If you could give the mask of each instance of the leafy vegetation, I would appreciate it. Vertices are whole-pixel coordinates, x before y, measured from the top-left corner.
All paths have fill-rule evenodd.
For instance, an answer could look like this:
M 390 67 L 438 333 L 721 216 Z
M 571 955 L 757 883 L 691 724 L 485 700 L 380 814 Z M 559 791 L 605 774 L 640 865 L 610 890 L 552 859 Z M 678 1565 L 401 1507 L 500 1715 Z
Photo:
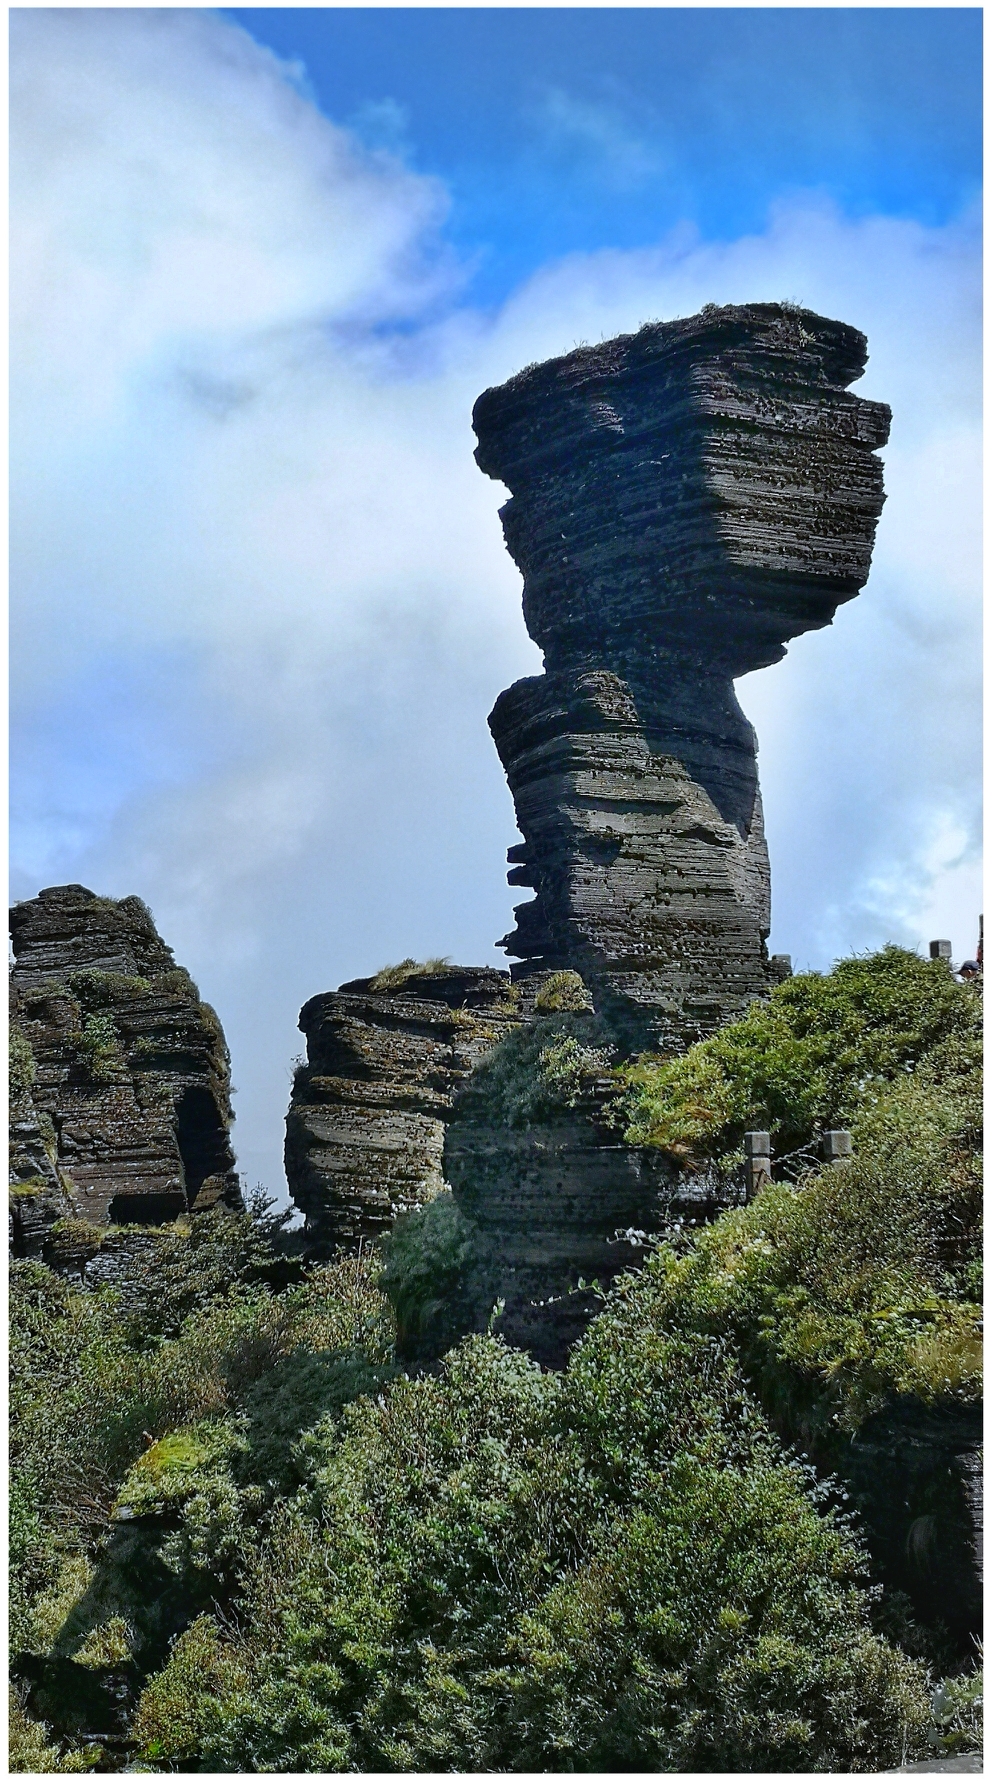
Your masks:
M 548 1374 L 492 1337 L 470 1337 L 424 1378 L 397 1377 L 368 1259 L 353 1258 L 276 1290 L 259 1277 L 266 1244 L 279 1274 L 272 1235 L 216 1214 L 192 1223 L 189 1269 L 177 1265 L 181 1232 L 163 1232 L 176 1313 L 147 1291 L 147 1249 L 123 1320 L 119 1288 L 81 1294 L 34 1262 L 15 1266 L 17 1480 L 21 1481 L 17 1649 L 60 1656 L 73 1675 L 119 1676 L 122 1662 L 146 1680 L 129 1725 L 141 1768 L 264 1771 L 877 1767 L 928 1747 L 930 1685 L 924 1668 L 873 1631 L 864 1559 L 852 1530 L 828 1509 L 811 1477 L 780 1449 L 730 1342 L 673 1299 L 670 1269 L 660 1257 L 614 1292 L 563 1375 Z M 14 1760 L 28 1766 L 41 1733 L 21 1711 Z M 91 1727 L 62 1742 L 61 1765 L 86 1766 Z
M 982 1750 L 983 1668 L 979 1663 L 970 1672 L 945 1680 L 934 1693 L 932 1704 L 934 1727 L 931 1733 L 931 1742 L 937 1746 L 941 1754 L 955 1755 Z
M 69 972 L 67 976 L 68 985 L 74 996 L 83 1008 L 91 1011 L 111 1007 L 118 1001 L 129 1001 L 151 991 L 152 983 L 148 978 L 101 970 L 92 966 Z
M 438 1375 L 396 1382 L 385 1396 L 363 1398 L 303 1439 L 307 1484 L 279 1505 L 245 1565 L 235 1625 L 201 1615 L 145 1690 L 136 1717 L 146 1760 L 238 1771 L 808 1768 L 871 1767 L 898 1750 L 924 1748 L 930 1719 L 923 1669 L 871 1632 L 861 1559 L 849 1530 L 819 1509 L 804 1473 L 780 1453 L 725 1346 L 710 1339 L 671 1340 L 636 1287 L 606 1310 L 565 1376 L 547 1374 L 493 1338 L 473 1337 L 449 1354 Z
M 8 1091 L 11 1102 L 15 1104 L 28 1096 L 36 1078 L 36 1062 L 31 1046 L 25 1035 L 11 1022 L 8 1034 L 9 1063 L 8 1068 Z
M 855 1156 L 840 1168 L 800 1170 L 798 1182 L 773 1182 L 750 1206 L 725 1215 L 685 1247 L 664 1245 L 655 1264 L 668 1272 L 672 1300 L 703 1327 L 732 1330 L 772 1412 L 806 1440 L 832 1426 L 851 1432 L 893 1394 L 911 1394 L 923 1402 L 976 1400 L 980 1390 L 981 1206 L 980 999 L 975 987 L 955 982 L 944 965 L 889 947 L 876 955 L 841 962 L 830 975 L 791 979 L 741 1020 L 671 1062 L 626 1065 L 628 1137 L 691 1158 L 696 1167 L 730 1156 L 747 1125 L 773 1130 L 778 1149 L 806 1148 L 825 1125 L 849 1125 Z
M 626 1092 L 620 1109 L 629 1142 L 660 1146 L 690 1165 L 699 1166 L 737 1148 L 747 1128 L 771 1131 L 779 1154 L 799 1149 L 828 1127 L 849 1127 L 866 1113 L 887 1086 L 924 1068 L 931 1084 L 951 1082 L 979 1067 L 982 1006 L 977 988 L 956 982 L 942 961 L 926 961 L 892 945 L 877 953 L 840 961 L 829 974 L 801 974 L 776 987 L 768 1001 L 754 1003 L 747 1016 L 691 1048 L 684 1056 L 662 1061 L 641 1058 L 618 1072 Z
M 592 1013 L 563 1012 L 539 1017 L 515 1030 L 483 1056 L 460 1093 L 459 1104 L 466 1115 L 494 1125 L 521 1128 L 561 1115 L 564 1109 L 575 1108 L 596 1082 L 607 1079 L 615 1053 L 603 1023 Z
M 34 1651 L 33 1605 L 67 1563 L 76 1563 L 106 1530 L 117 1491 L 150 1443 L 209 1418 L 242 1408 L 260 1465 L 274 1427 L 286 1434 L 286 1405 L 301 1389 L 294 1365 L 280 1373 L 280 1362 L 360 1350 L 372 1364 L 388 1365 L 392 1346 L 386 1307 L 369 1279 L 369 1267 L 349 1260 L 329 1269 L 314 1268 L 300 1284 L 275 1292 L 264 1276 L 286 1274 L 262 1215 L 240 1217 L 217 1212 L 154 1233 L 135 1231 L 135 1261 L 118 1275 L 114 1287 L 85 1292 L 38 1262 L 15 1262 L 11 1278 L 11 1602 L 14 1645 Z M 309 1391 L 319 1414 L 342 1399 L 337 1377 L 328 1380 L 325 1394 L 311 1377 Z M 109 1242 L 127 1242 L 127 1230 L 108 1233 Z M 264 1377 L 267 1390 L 252 1392 Z
M 541 986 L 535 999 L 535 1008 L 540 1014 L 560 1012 L 591 1012 L 593 1007 L 592 999 L 580 975 L 572 971 L 559 971 L 552 974 Z
M 773 1182 L 749 1206 L 728 1213 L 687 1243 L 662 1245 L 651 1266 L 663 1272 L 671 1305 L 698 1328 L 732 1330 L 769 1406 L 809 1440 L 811 1417 L 822 1430 L 833 1424 L 851 1433 L 892 1394 L 909 1393 L 928 1403 L 943 1400 L 976 1401 L 980 1393 L 979 1215 L 980 1199 L 974 1124 L 979 1110 L 965 1089 L 938 1091 L 918 1081 L 893 1085 L 856 1124 L 856 1153 L 849 1165 L 810 1172 L 797 1184 Z
M 90 1075 L 94 1081 L 104 1083 L 112 1081 L 121 1076 L 125 1069 L 125 1059 L 118 1032 L 112 1015 L 106 1012 L 86 1014 L 77 1041 Z
M 24 1711 L 15 1688 L 9 1689 L 8 1723 L 8 1764 L 10 1772 L 40 1774 L 88 1771 L 98 1757 L 99 1751 L 85 1749 L 61 1754 L 57 1746 L 48 1742 L 45 1726 L 30 1718 Z
M 450 1193 L 443 1193 L 427 1204 L 398 1219 L 389 1237 L 380 1283 L 389 1300 L 395 1321 L 397 1348 L 403 1354 L 438 1320 L 457 1313 L 456 1301 L 474 1262 L 472 1230 Z
M 978 1390 L 976 996 L 946 973 L 891 950 L 801 986 L 676 1062 L 626 1066 L 621 1082 L 628 1130 L 707 1168 L 733 1154 L 746 1124 L 772 1126 L 780 1149 L 806 1144 L 824 1122 L 850 1124 L 856 1151 L 846 1167 L 808 1168 L 698 1231 L 675 1231 L 609 1293 L 563 1373 L 546 1372 L 490 1334 L 470 1336 L 415 1378 L 400 1370 L 404 1341 L 455 1303 L 473 1263 L 471 1229 L 447 1194 L 397 1225 L 387 1252 L 304 1266 L 261 1203 L 243 1217 L 215 1211 L 157 1230 L 63 1230 L 64 1255 L 95 1241 L 116 1260 L 113 1284 L 90 1290 L 34 1260 L 12 1267 L 11 1603 L 15 1685 L 10 1762 L 14 1772 L 123 1767 L 144 1772 L 869 1771 L 976 1744 L 981 1682 L 973 1672 L 944 1675 L 900 1602 L 875 1588 L 860 1530 L 790 1443 L 829 1461 L 884 1404 L 970 1405 Z M 487 1118 L 517 1129 L 581 1104 L 609 1072 L 608 1037 L 593 1015 L 559 1008 L 509 1036 L 477 1069 L 467 1092 Z

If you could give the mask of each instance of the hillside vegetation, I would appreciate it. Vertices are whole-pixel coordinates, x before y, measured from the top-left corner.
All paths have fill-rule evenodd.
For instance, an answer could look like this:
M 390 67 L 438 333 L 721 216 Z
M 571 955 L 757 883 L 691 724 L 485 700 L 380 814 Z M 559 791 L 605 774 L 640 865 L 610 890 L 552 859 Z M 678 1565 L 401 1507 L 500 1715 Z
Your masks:
M 617 1113 L 632 1142 L 660 1143 L 693 1169 L 734 1168 L 745 1128 L 770 1128 L 792 1174 L 702 1230 L 674 1232 L 609 1294 L 563 1373 L 546 1372 L 493 1336 L 470 1336 L 419 1378 L 400 1371 L 376 1254 L 311 1268 L 292 1261 L 271 1215 L 214 1213 L 151 1233 L 63 1231 L 65 1254 L 100 1241 L 121 1251 L 114 1282 L 92 1290 L 36 1261 L 13 1265 L 12 1768 L 235 1772 L 876 1770 L 975 1743 L 978 1683 L 873 1577 L 863 1536 L 827 1477 L 844 1441 L 891 1403 L 967 1406 L 979 1392 L 977 991 L 893 948 L 781 987 L 770 1002 L 675 1062 L 641 1060 L 616 1072 Z M 846 1168 L 817 1168 L 808 1157 L 825 1123 L 852 1127 L 856 1156 Z M 423 1263 L 414 1222 L 398 1235 L 385 1277 L 394 1298 Z M 554 1075 L 535 1053 L 540 1105 Z

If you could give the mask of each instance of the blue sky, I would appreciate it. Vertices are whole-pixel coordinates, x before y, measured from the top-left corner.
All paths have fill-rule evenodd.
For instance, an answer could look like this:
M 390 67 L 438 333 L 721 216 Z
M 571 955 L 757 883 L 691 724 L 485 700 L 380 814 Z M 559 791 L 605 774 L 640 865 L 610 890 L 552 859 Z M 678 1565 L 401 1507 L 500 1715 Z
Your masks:
M 943 224 L 976 195 L 981 177 L 981 14 L 979 9 L 794 9 L 778 8 L 459 9 L 235 9 L 228 13 L 260 42 L 304 67 L 309 90 L 328 116 L 353 126 L 370 145 L 400 152 L 412 167 L 444 179 L 452 204 L 445 232 L 474 268 L 471 292 L 483 301 L 498 300 L 543 262 L 571 252 L 647 246 L 677 223 L 693 222 L 706 238 L 731 238 L 762 226 L 770 199 L 798 190 L 820 190 L 850 215 L 881 213 Z
M 893 406 L 884 507 L 870 583 L 826 631 L 797 639 L 784 662 L 737 686 L 757 731 L 773 876 L 772 948 L 816 969 L 855 949 L 948 936 L 959 958 L 974 949 L 979 898 L 980 276 L 978 182 L 980 13 L 958 9 L 381 11 L 38 8 L 12 12 L 11 544 L 12 888 L 16 898 L 68 881 L 149 901 L 164 935 L 220 1013 L 234 1054 L 238 1156 L 247 1177 L 280 1194 L 282 1123 L 306 998 L 407 955 L 504 964 L 493 942 L 513 924 L 504 850 L 516 840 L 512 805 L 485 720 L 500 690 L 541 665 L 522 624 L 519 576 L 504 549 L 497 511 L 505 492 L 477 472 L 470 418 L 475 396 L 532 361 L 713 302 L 789 297 L 865 329 L 871 358 L 859 391 Z

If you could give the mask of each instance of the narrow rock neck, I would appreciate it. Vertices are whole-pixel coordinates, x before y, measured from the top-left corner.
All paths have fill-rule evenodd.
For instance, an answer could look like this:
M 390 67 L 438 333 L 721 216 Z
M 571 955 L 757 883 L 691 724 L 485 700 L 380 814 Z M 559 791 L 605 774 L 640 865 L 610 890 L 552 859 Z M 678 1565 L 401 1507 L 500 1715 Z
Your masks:
M 712 799 L 724 820 L 734 825 L 746 843 L 752 830 L 758 793 L 756 733 L 739 705 L 730 671 L 707 661 L 696 651 L 669 647 L 655 640 L 637 636 L 600 642 L 590 649 L 554 647 L 545 653 L 548 676 L 571 678 L 605 668 L 627 687 L 639 728 L 652 755 L 677 758 Z

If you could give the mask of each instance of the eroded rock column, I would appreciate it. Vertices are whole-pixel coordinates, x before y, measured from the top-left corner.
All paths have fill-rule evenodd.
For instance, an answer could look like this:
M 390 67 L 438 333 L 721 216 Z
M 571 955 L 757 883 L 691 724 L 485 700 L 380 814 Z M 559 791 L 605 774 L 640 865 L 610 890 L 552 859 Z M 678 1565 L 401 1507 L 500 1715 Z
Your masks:
M 524 843 L 510 850 L 510 882 L 533 887 L 536 897 L 516 908 L 517 927 L 504 940 L 514 979 L 560 967 L 579 971 L 615 1030 L 633 1048 L 678 1049 L 738 1015 L 789 968 L 768 956 L 769 874 L 757 774 L 755 736 L 735 697 L 734 678 L 780 659 L 790 638 L 827 623 L 867 580 L 876 525 L 884 498 L 878 449 L 888 437 L 889 409 L 849 393 L 866 364 L 866 339 L 856 330 L 789 305 L 716 307 L 533 367 L 479 398 L 473 415 L 480 467 L 512 490 L 501 514 L 508 548 L 524 575 L 523 606 L 529 633 L 545 652 L 546 674 L 519 682 L 499 698 L 489 721 L 512 791 Z
M 92 1225 L 157 1223 L 218 1204 L 241 1207 L 241 1189 L 231 1145 L 230 1059 L 220 1021 L 159 936 L 147 907 L 137 898 L 103 899 L 79 884 L 44 889 L 38 897 L 15 905 L 9 916 L 15 961 L 10 978 L 12 1051 L 11 1180 L 14 1251 L 36 1253 L 51 1223 L 67 1215 Z

